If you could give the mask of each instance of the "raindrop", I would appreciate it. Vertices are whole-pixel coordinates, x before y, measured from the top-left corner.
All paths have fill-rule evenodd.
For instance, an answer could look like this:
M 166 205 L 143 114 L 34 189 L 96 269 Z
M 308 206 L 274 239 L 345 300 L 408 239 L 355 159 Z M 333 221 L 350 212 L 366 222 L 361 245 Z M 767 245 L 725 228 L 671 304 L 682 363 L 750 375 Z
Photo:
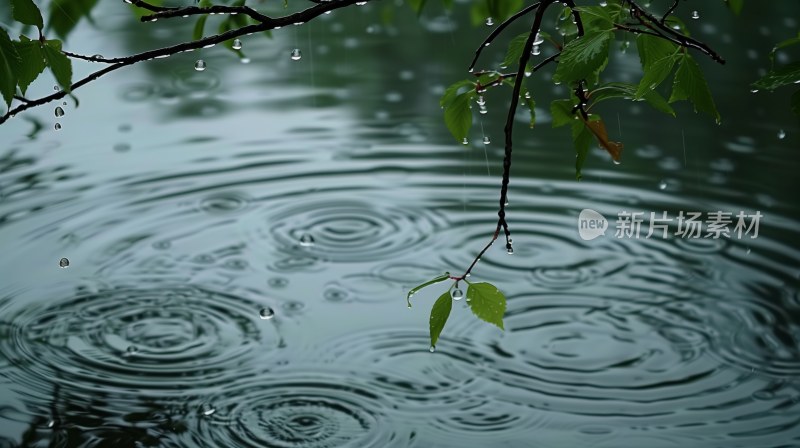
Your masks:
M 250 58 L 248 58 L 244 57 L 246 58 L 241 58 L 240 61 L 243 64 L 249 64 L 251 62 Z
M 539 32 L 537 32 L 537 33 L 534 40 L 533 45 L 539 45 L 543 43 L 544 42 L 544 38 L 542 37 L 541 36 Z
M 62 129 L 62 125 L 59 123 L 55 123 L 54 128 L 57 131 Z
M 59 267 L 61 268 L 65 268 L 69 267 L 70 263 L 69 259 L 67 258 L 61 258 L 59 261 Z
M 47 427 L 50 428 L 54 428 L 56 424 L 56 421 L 54 420 L 49 420 L 47 424 Z
M 358 6 L 362 6 L 367 4 L 367 1 L 362 1 L 360 2 L 359 2 L 354 3 Z
M 204 71 L 206 68 L 206 64 L 204 60 L 201 59 L 196 61 L 194 66 L 196 71 Z
M 534 45 L 532 48 L 531 53 L 532 55 L 537 56 L 541 54 L 541 50 L 539 45 Z
M 782 129 L 780 129 L 777 135 L 778 139 L 784 139 L 786 136 L 786 132 Z
M 465 136 L 462 140 L 462 144 L 464 145 L 468 145 L 469 143 L 468 139 Z
M 492 26 L 494 25 L 493 18 L 488 16 L 485 22 L 487 26 Z
M 314 245 L 315 241 L 312 235 L 310 234 L 303 234 L 300 238 L 300 245 L 304 247 L 310 247 Z
M 462 291 L 459 289 L 454 289 L 451 294 L 453 299 L 456 300 L 460 300 L 462 299 L 464 295 Z
M 60 117 L 64 115 L 65 113 L 63 108 L 59 106 L 55 108 L 54 113 L 56 117 Z
M 132 356 L 137 354 L 138 353 L 138 349 L 136 346 L 132 345 L 127 347 L 126 352 L 128 356 Z
M 756 93 L 760 90 L 756 89 L 751 89 L 750 92 L 752 93 Z
M 527 92 L 524 94 L 524 98 L 527 99 L 531 99 L 531 95 L 530 92 Z
M 435 346 L 433 345 L 431 345 L 429 349 L 430 352 L 433 353 L 435 352 Z
M 59 91 L 61 90 L 59 86 L 58 85 L 54 85 L 53 90 L 55 91 Z
M 659 184 L 658 186 L 660 190 L 664 190 L 666 189 L 668 184 L 667 183 L 666 181 L 662 180 Z
M 242 48 L 242 44 L 241 40 L 237 38 L 232 42 L 232 49 L 236 50 L 240 50 Z
M 274 316 L 274 311 L 269 307 L 265 307 L 260 310 L 259 315 L 262 320 L 268 320 L 273 318 Z
M 513 247 L 507 247 L 507 251 L 508 255 L 512 255 L 514 254 L 514 250 Z
M 62 103 L 63 106 L 67 106 L 67 102 L 65 101 L 63 102 Z
M 490 142 L 490 138 L 487 136 L 486 135 L 483 139 L 483 143 L 486 145 L 488 145 L 492 142 Z
M 606 7 L 608 5 L 607 1 L 602 1 L 598 4 L 602 7 Z
M 488 111 L 485 105 L 481 104 L 483 105 L 479 105 L 479 113 L 482 114 L 486 114 Z
M 476 100 L 476 103 L 479 105 L 485 105 L 485 100 L 483 96 L 481 95 L 480 94 Z
M 302 55 L 301 51 L 298 49 L 296 48 L 291 51 L 291 59 L 296 61 L 301 59 Z
M 620 165 L 621 163 L 620 161 L 616 160 L 612 160 L 612 162 L 616 165 Z
M 210 416 L 215 413 L 216 409 L 211 406 L 207 404 L 203 404 L 201 408 L 201 412 L 203 416 Z
M 691 15 L 692 19 L 699 19 L 700 17 L 699 12 L 695 10 L 696 11 L 693 11 Z

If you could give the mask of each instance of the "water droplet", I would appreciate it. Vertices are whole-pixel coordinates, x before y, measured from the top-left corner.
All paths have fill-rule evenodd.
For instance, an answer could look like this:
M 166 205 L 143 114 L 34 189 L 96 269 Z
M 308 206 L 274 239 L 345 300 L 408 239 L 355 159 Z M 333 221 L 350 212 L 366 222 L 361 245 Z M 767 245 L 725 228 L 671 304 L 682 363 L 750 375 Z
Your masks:
M 302 58 L 302 54 L 300 50 L 296 48 L 291 51 L 291 59 L 296 61 L 301 59 Z
M 69 267 L 70 263 L 69 259 L 67 258 L 61 258 L 59 261 L 59 267 L 61 268 L 65 268 Z
M 541 36 L 539 32 L 537 32 L 537 33 L 534 40 L 533 45 L 539 45 L 543 43 L 544 42 L 544 38 L 542 37 Z
M 358 6 L 362 6 L 367 4 L 367 1 L 362 1 L 360 2 L 359 2 L 354 3 Z
M 756 93 L 760 90 L 756 89 L 751 89 L 750 92 L 752 93 Z
M 480 106 L 479 104 L 479 113 L 482 114 L 486 114 L 488 111 L 485 105 L 481 104 Z
M 242 48 L 242 44 L 241 40 L 237 38 L 232 42 L 232 49 L 236 50 L 240 50 Z
M 668 185 L 666 181 L 662 180 L 663 181 L 660 181 L 658 186 L 660 190 L 664 190 L 666 189 Z
M 55 123 L 54 128 L 57 131 L 62 129 L 62 125 L 59 123 Z
M 251 62 L 250 58 L 244 57 L 245 58 L 241 58 L 240 61 L 243 64 L 249 64 Z
M 207 404 L 203 404 L 201 407 L 201 412 L 203 416 L 210 416 L 215 413 L 216 409 L 211 406 L 212 405 Z
M 132 345 L 127 347 L 126 352 L 127 355 L 130 356 L 136 355 L 138 352 L 138 348 L 134 345 Z
M 454 289 L 451 294 L 453 299 L 456 300 L 460 300 L 462 299 L 464 295 L 461 289 Z
M 201 59 L 196 61 L 194 66 L 196 71 L 204 71 L 206 68 L 206 64 L 204 60 Z
M 301 246 L 306 247 L 310 247 L 314 245 L 315 241 L 312 235 L 310 234 L 304 234 L 300 237 L 299 241 Z
M 525 92 L 524 97 L 526 99 L 531 99 L 531 95 L 530 92 Z
M 692 19 L 699 19 L 700 17 L 699 12 L 695 10 L 696 11 L 693 11 L 691 15 Z
M 487 136 L 486 135 L 483 139 L 483 143 L 486 145 L 488 145 L 492 142 L 490 142 L 490 138 Z
M 429 352 L 434 353 L 435 351 L 435 346 L 433 345 L 431 345 L 429 349 Z
M 491 17 L 487 17 L 485 22 L 487 26 L 492 26 L 494 25 L 493 18 Z
M 469 143 L 468 139 L 465 136 L 462 141 L 463 146 L 464 145 L 468 145 Z
M 481 95 L 479 95 L 476 100 L 476 103 L 479 105 L 485 105 L 485 98 Z
M 54 420 L 49 420 L 47 424 L 47 427 L 50 428 L 54 428 L 56 424 L 56 421 Z
M 55 108 L 54 113 L 56 117 L 60 117 L 64 115 L 65 113 L 62 107 L 59 106 Z
M 259 315 L 262 320 L 268 320 L 273 318 L 274 316 L 274 311 L 269 307 L 265 307 L 260 310 Z
M 512 255 L 514 254 L 514 250 L 513 247 L 509 247 L 511 246 L 507 247 L 507 251 L 508 255 Z
M 782 129 L 780 129 L 777 135 L 778 139 L 784 139 L 786 136 L 786 132 Z
M 613 164 L 618 165 L 619 165 L 622 163 L 618 160 L 612 160 Z
M 537 56 L 541 54 L 541 50 L 539 45 L 534 45 L 532 48 L 531 53 L 532 55 Z
M 62 101 L 62 106 L 67 106 L 67 102 L 65 100 L 63 103 Z
M 59 86 L 58 85 L 54 85 L 53 90 L 55 91 L 59 91 L 61 90 Z

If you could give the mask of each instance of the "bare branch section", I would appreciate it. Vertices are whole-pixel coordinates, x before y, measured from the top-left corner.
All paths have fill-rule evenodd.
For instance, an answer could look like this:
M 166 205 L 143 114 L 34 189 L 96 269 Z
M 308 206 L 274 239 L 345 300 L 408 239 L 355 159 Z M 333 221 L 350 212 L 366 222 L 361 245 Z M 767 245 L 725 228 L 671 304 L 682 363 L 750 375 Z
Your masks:
M 105 58 L 98 56 L 87 56 L 65 51 L 64 54 L 71 58 L 94 62 L 110 64 L 71 84 L 70 90 L 59 91 L 47 96 L 36 99 L 29 99 L 16 107 L 11 109 L 4 115 L 0 116 L 0 124 L 26 110 L 63 98 L 71 92 L 109 73 L 124 67 L 148 60 L 167 57 L 176 54 L 212 46 L 245 35 L 308 22 L 327 12 L 371 0 L 340 0 L 319 2 L 302 11 L 278 18 L 272 18 L 257 12 L 248 7 L 215 6 L 207 8 L 200 8 L 195 6 L 183 7 L 164 7 L 153 5 L 142 0 L 125 0 L 129 4 L 154 12 L 154 14 L 143 17 L 142 21 L 151 21 L 155 18 L 168 18 L 207 14 L 246 14 L 257 23 L 230 30 L 224 33 L 210 36 L 200 39 L 158 49 L 148 51 L 125 57 L 113 58 Z

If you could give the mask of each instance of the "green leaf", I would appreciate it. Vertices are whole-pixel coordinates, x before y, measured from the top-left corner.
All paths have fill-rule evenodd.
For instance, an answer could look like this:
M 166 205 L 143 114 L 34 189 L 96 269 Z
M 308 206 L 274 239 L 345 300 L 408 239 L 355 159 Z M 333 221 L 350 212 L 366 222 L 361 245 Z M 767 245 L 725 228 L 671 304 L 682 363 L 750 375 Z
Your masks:
M 582 168 L 587 158 L 594 139 L 592 133 L 582 120 L 573 120 L 574 122 L 572 126 L 572 136 L 576 154 L 576 163 L 575 167 L 576 171 L 576 180 L 582 180 Z
M 439 276 L 433 279 L 414 287 L 409 291 L 407 295 L 407 300 L 408 306 L 410 309 L 411 305 L 410 299 L 413 295 L 420 290 L 434 284 L 442 282 L 448 280 L 450 276 L 449 272 Z
M 572 112 L 574 105 L 572 101 L 567 99 L 562 100 L 555 100 L 551 102 L 552 127 L 559 127 L 567 125 L 573 125 L 576 120 L 574 115 Z
M 530 34 L 531 33 L 526 32 L 519 35 L 513 38 L 509 43 L 506 55 L 504 60 L 502 63 L 503 66 L 507 67 L 515 65 L 519 62 L 521 56 L 526 42 Z
M 608 58 L 609 44 L 613 37 L 613 32 L 605 30 L 593 30 L 587 32 L 584 36 L 569 42 L 564 48 L 561 53 L 554 77 L 554 81 L 568 83 L 587 78 L 599 71 L 607 62 Z
M 585 26 L 610 28 L 613 27 L 614 21 L 611 14 L 611 8 L 599 6 L 583 6 L 575 8 L 576 10 L 580 12 Z
M 791 108 L 794 113 L 795 114 L 799 116 L 800 116 L 800 90 L 798 90 L 792 95 L 791 100 Z
M 666 57 L 671 56 L 676 56 L 679 47 L 671 42 L 662 38 L 644 34 L 642 34 L 636 37 L 637 48 L 643 70 L 646 71 L 652 67 L 652 65 Z
M 7 106 L 10 106 L 16 91 L 16 87 L 18 75 L 22 63 L 19 55 L 9 36 L 3 28 L 0 28 L 0 92 L 5 100 Z
M 624 83 L 608 83 L 597 88 L 590 93 L 590 99 L 593 105 L 612 98 L 621 98 L 629 100 L 639 100 L 636 96 L 638 86 Z M 657 92 L 653 90 L 649 90 L 644 94 L 643 99 L 655 109 L 673 116 L 675 116 L 675 112 L 665 99 Z
M 207 15 L 201 15 L 197 20 L 194 27 L 192 36 L 192 40 L 198 40 L 202 39 L 205 25 L 206 21 L 208 17 Z
M 20 36 L 20 41 L 14 43 L 21 60 L 21 64 L 18 73 L 18 86 L 24 95 L 28 87 L 43 71 L 46 66 L 45 60 L 45 56 L 43 52 L 39 41 L 33 41 L 24 36 Z
M 466 293 L 467 301 L 472 311 L 477 317 L 504 330 L 503 318 L 506 307 L 506 298 L 494 285 L 487 283 L 473 283 L 469 285 Z
M 753 87 L 757 89 L 772 90 L 784 86 L 800 82 L 800 62 L 795 62 L 785 66 L 772 70 L 766 75 L 754 83 L 753 82 Z
M 536 118 L 535 107 L 535 102 L 529 92 L 523 81 L 520 92 L 521 100 L 524 105 L 529 109 L 530 115 L 530 126 L 532 129 L 535 125 Z
M 704 112 L 714 117 L 717 123 L 721 122 L 721 118 L 719 113 L 716 108 L 711 92 L 700 68 L 689 53 L 683 53 L 680 65 L 675 75 L 672 92 L 669 101 L 671 103 L 676 101 L 688 99 L 694 106 L 695 111 Z
M 440 100 L 440 106 L 445 108 L 449 106 L 455 99 L 459 95 L 459 91 L 465 88 L 473 89 L 475 87 L 475 83 L 470 80 L 463 80 L 454 83 L 447 88 L 444 93 Z
M 736 15 L 740 14 L 743 8 L 744 4 L 744 0 L 725 0 L 725 1 L 728 6 Z
M 52 28 L 61 38 L 66 38 L 83 16 L 88 16 L 93 7 L 97 4 L 98 0 L 53 0 L 50 5 L 50 16 L 48 22 L 48 27 Z
M 466 138 L 472 125 L 472 113 L 470 103 L 475 94 L 475 90 L 471 90 L 457 96 L 449 105 L 445 107 L 444 115 L 445 123 L 447 127 L 456 140 L 460 143 Z
M 64 91 L 68 92 L 70 91 L 72 75 L 72 67 L 70 59 L 62 53 L 61 49 L 62 43 L 58 40 L 48 40 L 42 48 L 47 65 L 50 69 L 58 83 Z
M 441 333 L 449 317 L 452 307 L 452 299 L 449 289 L 439 297 L 432 308 L 430 318 L 430 334 L 431 346 L 435 347 Z
M 646 69 L 643 77 L 639 84 L 635 95 L 635 99 L 642 99 L 649 93 L 654 92 L 657 87 L 669 76 L 672 71 L 674 66 L 679 58 L 677 53 L 667 56 L 653 63 Z
M 11 0 L 13 15 L 14 20 L 24 24 L 35 26 L 40 30 L 44 27 L 43 20 L 40 10 L 32 0 Z
M 775 45 L 771 51 L 770 50 L 769 59 L 774 68 L 774 60 L 776 53 L 780 50 L 800 43 L 800 33 L 797 37 L 791 38 L 783 41 Z

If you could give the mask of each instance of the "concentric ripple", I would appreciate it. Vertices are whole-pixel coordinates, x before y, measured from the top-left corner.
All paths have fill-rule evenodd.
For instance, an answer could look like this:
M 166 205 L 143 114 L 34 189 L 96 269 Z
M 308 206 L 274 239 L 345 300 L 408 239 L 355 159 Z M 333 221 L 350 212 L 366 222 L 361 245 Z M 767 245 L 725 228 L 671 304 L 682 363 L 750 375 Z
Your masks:
M 26 358 L 29 364 L 23 364 L 22 382 L 57 381 L 68 387 L 102 390 L 137 388 L 141 394 L 173 394 L 190 389 L 195 393 L 201 393 L 207 388 L 224 384 L 252 367 L 255 356 L 266 356 L 280 344 L 274 322 L 260 320 L 258 312 L 265 304 L 231 295 L 195 287 L 161 287 L 146 289 L 114 289 L 80 296 L 41 307 L 28 307 L 12 318 L 14 325 L 10 340 L 0 346 L 5 355 L 12 359 Z
M 293 256 L 303 256 L 335 262 L 363 263 L 400 256 L 422 246 L 446 225 L 446 219 L 431 211 L 412 211 L 376 202 L 341 199 L 337 194 L 335 199 L 325 200 L 325 193 L 313 194 L 309 202 L 285 204 L 277 207 L 270 206 L 266 213 L 260 214 L 249 220 L 246 231 L 250 238 L 277 244 L 284 253 Z
M 398 447 L 407 446 L 411 429 L 403 427 L 389 417 L 389 404 L 369 388 L 346 376 L 291 371 L 271 373 L 268 378 L 252 379 L 227 388 L 220 394 L 209 399 L 208 408 L 198 416 L 197 433 L 191 435 L 201 446 L 271 447 L 277 448 Z

